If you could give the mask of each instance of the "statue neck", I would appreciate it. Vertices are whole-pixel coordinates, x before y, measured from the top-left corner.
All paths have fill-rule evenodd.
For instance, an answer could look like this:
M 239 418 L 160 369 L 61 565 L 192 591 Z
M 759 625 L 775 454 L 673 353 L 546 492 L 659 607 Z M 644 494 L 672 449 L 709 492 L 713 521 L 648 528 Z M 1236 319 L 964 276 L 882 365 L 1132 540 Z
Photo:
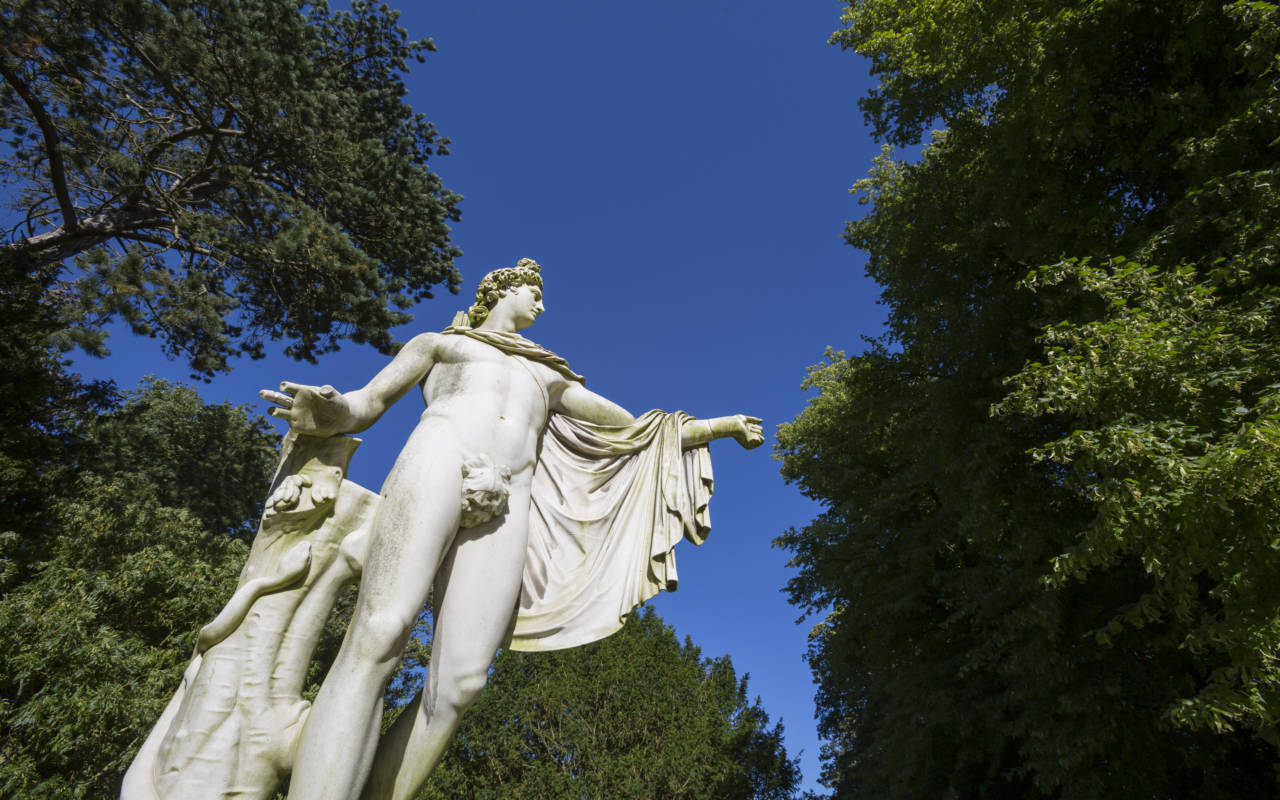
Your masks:
M 506 333 L 517 333 L 514 316 L 510 311 L 505 309 L 495 308 L 477 328 L 480 330 L 488 330 Z

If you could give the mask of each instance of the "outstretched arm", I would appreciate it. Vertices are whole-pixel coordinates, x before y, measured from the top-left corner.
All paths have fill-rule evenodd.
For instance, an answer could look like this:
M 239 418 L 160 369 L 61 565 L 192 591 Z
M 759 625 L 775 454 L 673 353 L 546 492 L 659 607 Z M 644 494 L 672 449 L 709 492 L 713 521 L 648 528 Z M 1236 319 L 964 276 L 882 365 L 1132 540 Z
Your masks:
M 434 363 L 438 334 L 425 333 L 409 341 L 386 367 L 382 370 L 362 389 L 343 394 L 328 385 L 317 387 L 281 382 L 280 391 L 262 390 L 258 395 L 276 405 L 268 410 L 270 414 L 288 421 L 292 429 L 300 433 L 317 436 L 359 432 L 367 428 L 412 387 L 423 379 Z
M 719 418 L 690 420 L 683 425 L 681 432 L 681 446 L 686 449 L 704 444 L 719 438 L 731 437 L 738 441 L 744 448 L 751 449 L 763 443 L 763 435 L 759 418 L 739 414 Z M 620 406 L 572 381 L 567 381 L 559 388 L 558 397 L 554 397 L 553 408 L 557 411 L 578 419 L 603 425 L 628 425 L 636 419 Z
M 718 438 L 732 437 L 746 449 L 752 449 L 762 444 L 764 440 L 760 418 L 739 414 L 729 416 L 706 419 L 689 420 L 682 426 L 681 437 L 682 447 L 686 449 L 704 444 Z
M 601 425 L 623 426 L 633 423 L 636 419 L 627 410 L 607 399 L 585 388 L 581 383 L 565 380 L 554 386 L 552 397 L 553 410 L 577 419 Z

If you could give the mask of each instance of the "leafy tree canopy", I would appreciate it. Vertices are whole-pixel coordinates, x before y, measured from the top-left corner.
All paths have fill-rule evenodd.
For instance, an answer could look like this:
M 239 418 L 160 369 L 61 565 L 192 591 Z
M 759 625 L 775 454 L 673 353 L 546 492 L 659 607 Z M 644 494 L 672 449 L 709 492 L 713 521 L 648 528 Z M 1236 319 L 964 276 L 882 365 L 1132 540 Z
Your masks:
M 113 383 L 88 383 L 67 372 L 52 341 L 60 335 L 61 325 L 56 314 L 43 300 L 48 283 L 34 282 L 11 262 L 0 261 L 0 532 L 25 531 L 21 554 L 11 549 L 0 563 L 0 592 L 7 579 L 21 572 L 21 566 L 39 551 L 39 532 L 48 523 L 51 500 L 61 493 L 85 444 L 80 426 L 116 401 Z
M 1083 324 L 1058 323 L 1045 330 L 1046 362 L 1030 364 L 1011 381 L 1012 391 L 995 409 L 998 414 L 1060 414 L 1076 419 L 1080 426 L 1032 451 L 1034 457 L 1063 470 L 1065 485 L 1088 499 L 1095 514 L 1068 549 L 1053 559 L 1048 585 L 1057 588 L 1124 565 L 1146 572 L 1146 585 L 1092 635 L 1103 646 L 1128 639 L 1145 626 L 1173 624 L 1161 637 L 1162 650 L 1187 650 L 1203 663 L 1197 680 L 1167 699 L 1166 717 L 1179 726 L 1222 733 L 1244 728 L 1275 742 L 1274 710 L 1280 706 L 1280 670 L 1272 657 L 1280 640 L 1280 483 L 1280 341 L 1273 320 L 1280 309 L 1280 292 L 1273 287 L 1228 299 L 1212 281 L 1197 280 L 1193 267 L 1165 270 L 1117 261 L 1101 267 L 1072 261 L 1041 270 L 1027 283 L 1035 288 L 1071 280 L 1108 304 L 1100 318 Z
M 1280 88 L 1280 16 L 1274 3 L 1110 0 L 1053 3 L 850 1 L 835 42 L 869 57 L 881 84 L 861 105 L 887 150 L 855 188 L 872 209 L 847 229 L 847 241 L 864 250 L 889 309 L 889 334 L 853 359 L 836 352 L 809 374 L 814 400 L 779 436 L 784 475 L 828 508 L 815 522 L 780 537 L 799 571 L 789 587 L 794 602 L 823 617 L 810 650 L 826 747 L 824 779 L 838 797 L 1260 797 L 1275 794 L 1279 682 L 1271 662 L 1280 643 L 1274 552 L 1280 521 L 1276 487 L 1277 247 L 1280 243 Z M 899 158 L 891 148 L 923 142 L 919 157 Z
M 584 647 L 548 653 L 500 653 L 480 701 L 466 714 L 445 758 L 419 798 L 466 798 L 470 800 L 605 798 L 612 800 L 783 800 L 794 797 L 800 777 L 798 767 L 783 748 L 781 723 L 773 726 L 759 702 L 748 702 L 746 677 L 738 679 L 728 658 L 705 659 L 688 639 L 683 645 L 650 607 L 644 607 L 615 635 Z
M 74 432 L 82 438 L 75 467 L 61 472 L 57 491 L 44 499 L 45 517 L 0 535 L 0 562 L 25 567 L 9 577 L 0 605 L 0 792 L 13 798 L 115 797 L 121 776 L 182 677 L 199 627 L 213 618 L 234 587 L 247 553 L 247 521 L 255 518 L 274 465 L 276 435 L 262 417 L 251 419 L 242 408 L 203 405 L 195 391 L 156 381 L 144 386 L 98 418 L 82 419 Z
M 57 305 L 73 339 L 92 350 L 101 350 L 105 322 L 122 317 L 135 332 L 162 338 L 168 354 L 186 359 L 198 374 L 213 374 L 239 352 L 261 357 L 265 340 L 285 337 L 290 355 L 310 360 L 346 338 L 390 349 L 390 328 L 411 318 L 401 309 L 430 296 L 432 285 L 458 286 L 447 222 L 457 219 L 457 197 L 426 166 L 447 144 L 423 115 L 406 106 L 400 73 L 432 47 L 430 40 L 410 40 L 387 6 L 355 1 L 350 13 L 296 0 L 2 0 L 0 19 L 0 128 L 9 152 L 0 171 L 15 192 L 16 219 L 0 257 L 16 261 L 38 281 L 57 277 L 46 300 Z

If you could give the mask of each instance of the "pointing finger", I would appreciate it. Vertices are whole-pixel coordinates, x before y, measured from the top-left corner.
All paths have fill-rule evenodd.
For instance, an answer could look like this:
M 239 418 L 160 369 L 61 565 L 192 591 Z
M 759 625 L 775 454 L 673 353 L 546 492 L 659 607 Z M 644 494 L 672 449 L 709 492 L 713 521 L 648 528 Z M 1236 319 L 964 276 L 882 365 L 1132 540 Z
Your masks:
M 286 381 L 282 381 L 280 385 L 281 390 L 291 395 L 296 394 L 299 389 L 303 388 L 302 385 Z
M 264 389 L 259 392 L 259 396 L 263 399 L 287 408 L 292 406 L 293 398 L 288 395 L 273 391 Z

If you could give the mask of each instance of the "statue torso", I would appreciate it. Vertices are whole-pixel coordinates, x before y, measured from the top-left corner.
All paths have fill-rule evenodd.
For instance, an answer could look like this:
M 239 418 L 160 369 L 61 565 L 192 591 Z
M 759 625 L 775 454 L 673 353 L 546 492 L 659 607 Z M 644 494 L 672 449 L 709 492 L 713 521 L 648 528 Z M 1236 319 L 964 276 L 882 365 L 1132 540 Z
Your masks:
M 549 414 L 549 387 L 559 377 L 550 369 L 531 360 L 508 354 L 486 343 L 464 336 L 441 337 L 432 368 L 421 385 L 427 409 L 422 418 L 423 424 L 438 421 L 451 423 L 464 449 L 478 454 L 482 453 L 509 467 L 514 474 L 533 467 L 538 440 L 547 423 Z

